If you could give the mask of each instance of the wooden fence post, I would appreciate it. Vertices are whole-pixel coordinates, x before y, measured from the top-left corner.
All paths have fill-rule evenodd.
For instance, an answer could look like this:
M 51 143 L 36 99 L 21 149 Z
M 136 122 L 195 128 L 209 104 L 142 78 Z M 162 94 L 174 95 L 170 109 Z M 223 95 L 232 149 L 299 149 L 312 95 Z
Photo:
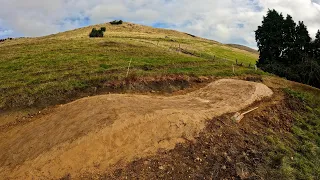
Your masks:
M 127 71 L 126 78 L 128 77 L 131 64 L 132 60 L 132 59 L 131 57 Z

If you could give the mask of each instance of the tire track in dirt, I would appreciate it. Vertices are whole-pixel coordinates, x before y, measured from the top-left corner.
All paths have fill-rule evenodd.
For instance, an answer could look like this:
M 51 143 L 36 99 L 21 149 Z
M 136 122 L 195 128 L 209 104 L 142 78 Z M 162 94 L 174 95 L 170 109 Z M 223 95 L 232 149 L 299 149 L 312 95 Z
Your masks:
M 28 124 L 16 127 L 0 134 L 0 173 L 1 177 L 17 179 L 39 179 L 58 178 L 70 173 L 74 177 L 85 172 L 98 173 L 103 171 L 115 164 L 121 162 L 126 163 L 135 159 L 155 154 L 159 149 L 168 150 L 173 149 L 177 143 L 193 139 L 205 126 L 205 121 L 223 114 L 238 111 L 263 98 L 271 96 L 273 92 L 265 85 L 252 82 L 226 79 L 216 81 L 203 88 L 185 95 L 167 97 L 157 96 L 113 94 L 84 98 L 58 107 L 48 114 Z

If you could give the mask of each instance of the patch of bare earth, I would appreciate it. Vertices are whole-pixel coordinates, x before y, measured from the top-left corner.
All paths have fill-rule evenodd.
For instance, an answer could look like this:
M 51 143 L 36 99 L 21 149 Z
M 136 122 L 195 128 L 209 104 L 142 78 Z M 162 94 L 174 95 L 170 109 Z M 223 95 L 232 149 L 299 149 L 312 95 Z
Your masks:
M 233 114 L 226 114 L 214 118 L 206 123 L 206 128 L 192 141 L 177 144 L 173 150 L 165 151 L 160 151 L 155 156 L 137 159 L 127 165 L 119 164 L 112 169 L 100 174 L 83 174 L 82 179 L 182 179 L 248 179 L 252 180 L 275 179 L 282 179 L 271 170 L 277 168 L 277 166 L 269 163 L 266 158 L 269 152 L 273 150 L 273 146 L 266 141 L 266 137 L 275 133 L 280 137 L 287 138 L 286 134 L 290 132 L 293 120 L 292 115 L 293 108 L 291 103 L 286 96 L 284 96 L 281 90 L 273 89 L 274 91 L 272 98 L 266 98 L 251 105 L 247 109 L 259 106 L 259 109 L 249 114 L 238 124 L 233 122 L 230 118 Z
M 85 98 L 57 107 L 50 112 L 29 123 L 15 126 L 0 132 L 0 176 L 10 179 L 38 179 L 59 178 L 65 176 L 79 178 L 87 174 L 103 174 L 107 169 L 111 169 L 120 164 L 125 164 L 139 158 L 149 157 L 160 151 L 166 152 L 175 148 L 176 144 L 180 144 L 177 148 L 195 141 L 195 137 L 199 135 L 205 127 L 207 120 L 229 113 L 235 112 L 243 109 L 263 98 L 270 97 L 273 93 L 267 86 L 258 83 L 236 80 L 218 80 L 203 88 L 187 94 L 168 97 L 151 95 L 111 94 Z M 203 157 L 193 160 L 201 162 Z M 156 167 L 161 170 L 167 167 Z

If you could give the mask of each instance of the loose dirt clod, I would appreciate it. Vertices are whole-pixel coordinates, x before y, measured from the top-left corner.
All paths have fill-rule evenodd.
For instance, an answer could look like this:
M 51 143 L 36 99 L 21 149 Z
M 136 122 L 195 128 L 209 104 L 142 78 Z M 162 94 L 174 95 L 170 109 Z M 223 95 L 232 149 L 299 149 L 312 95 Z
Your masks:
M 71 103 L 56 107 L 53 111 L 27 124 L 13 128 L 0 134 L 0 176 L 15 179 L 60 178 L 70 173 L 75 178 L 85 172 L 98 173 L 120 162 L 126 163 L 135 159 L 155 154 L 159 150 L 169 150 L 174 148 L 177 143 L 181 143 L 187 140 L 193 140 L 205 126 L 205 121 L 226 113 L 235 112 L 245 108 L 254 102 L 265 97 L 270 97 L 273 93 L 267 86 L 258 83 L 236 80 L 225 79 L 216 81 L 203 88 L 188 94 L 169 97 L 120 94 L 113 94 L 84 98 Z

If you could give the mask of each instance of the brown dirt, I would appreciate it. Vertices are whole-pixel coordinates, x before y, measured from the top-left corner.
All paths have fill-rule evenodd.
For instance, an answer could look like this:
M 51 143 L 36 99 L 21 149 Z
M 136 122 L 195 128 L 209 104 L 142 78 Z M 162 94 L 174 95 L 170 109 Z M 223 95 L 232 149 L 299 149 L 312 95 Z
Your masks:
M 245 108 L 254 102 L 274 94 L 267 86 L 258 83 L 236 80 L 218 80 L 199 90 L 187 94 L 168 97 L 151 95 L 137 95 L 113 94 L 84 98 L 71 103 L 59 106 L 49 112 L 34 119 L 28 123 L 20 124 L 0 131 L 0 173 L 1 177 L 16 179 L 38 179 L 59 178 L 69 173 L 74 177 L 79 178 L 79 175 L 88 173 L 99 174 L 116 164 L 129 162 L 137 158 L 147 157 L 155 154 L 160 150 L 167 151 L 175 148 L 175 144 L 192 141 L 205 127 L 205 121 L 226 113 L 236 112 Z
M 176 145 L 175 149 L 168 151 L 160 151 L 157 155 L 150 157 L 138 159 L 124 166 L 120 164 L 112 170 L 108 170 L 101 174 L 83 174 L 82 179 L 166 179 L 250 179 L 254 180 L 271 179 L 283 179 L 272 173 L 270 168 L 277 168 L 267 163 L 265 158 L 272 149 L 272 145 L 266 143 L 265 138 L 269 135 L 275 135 L 272 133 L 277 133 L 279 137 L 287 138 L 286 134 L 290 132 L 291 125 L 293 120 L 291 115 L 293 110 L 288 100 L 283 94 L 281 90 L 273 89 L 275 93 L 272 97 L 256 102 L 246 109 L 258 106 L 259 109 L 249 114 L 242 120 L 240 124 L 235 123 L 229 118 L 234 114 L 225 114 L 221 116 L 213 118 L 211 121 L 207 121 L 206 127 L 194 141 L 190 141 Z
M 134 73 L 124 80 L 115 80 L 103 83 L 97 86 L 93 83 L 90 88 L 84 89 L 85 90 L 80 89 L 66 93 L 60 92 L 51 95 L 44 98 L 37 98 L 32 106 L 24 106 L 25 100 L 21 99 L 14 101 L 16 106 L 21 108 L 1 109 L 0 107 L 0 131 L 7 130 L 16 126 L 28 123 L 42 116 L 51 112 L 54 108 L 55 105 L 66 104 L 85 97 L 109 94 L 127 94 L 152 95 L 170 96 L 186 94 L 186 93 L 194 91 L 204 87 L 209 83 L 218 79 L 215 77 L 206 77 L 200 76 L 200 77 L 181 75 L 160 76 L 150 77 L 137 77 Z

